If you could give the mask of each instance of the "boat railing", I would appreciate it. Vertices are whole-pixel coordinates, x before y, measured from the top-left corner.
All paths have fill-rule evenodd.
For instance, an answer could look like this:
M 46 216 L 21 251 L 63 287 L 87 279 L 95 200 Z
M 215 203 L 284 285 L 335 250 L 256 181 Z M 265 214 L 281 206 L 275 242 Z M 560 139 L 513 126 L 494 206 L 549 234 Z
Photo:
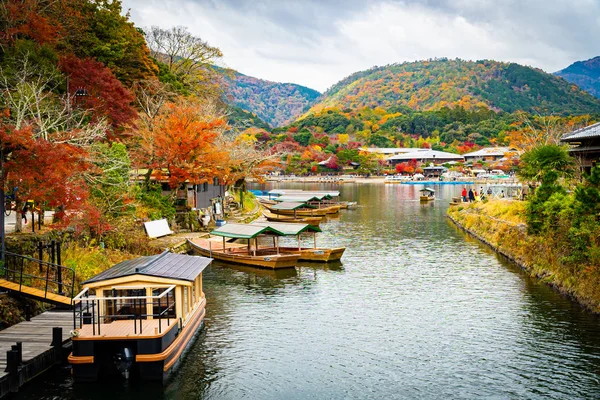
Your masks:
M 118 296 L 98 297 L 90 294 L 88 288 L 85 289 L 73 298 L 73 320 L 74 332 L 86 325 L 91 325 L 91 336 L 101 335 L 102 326 L 117 320 L 132 320 L 133 330 L 134 335 L 142 334 L 144 330 L 144 321 L 154 320 L 158 320 L 158 333 L 162 335 L 163 320 L 166 320 L 166 327 L 171 327 L 171 320 L 176 321 L 174 301 L 169 301 L 170 294 L 174 294 L 175 284 L 164 288 L 163 292 L 158 295 L 144 296 Z M 117 310 L 117 305 L 120 310 L 127 310 L 127 313 L 110 313 L 109 310 Z M 146 312 L 150 305 L 153 311 L 157 305 L 158 312 L 150 313 Z M 128 289 L 146 289 L 144 288 L 136 287 Z M 156 328 L 156 323 L 151 325 Z M 124 286 L 118 289 L 126 289 Z M 162 287 L 155 287 L 156 290 Z

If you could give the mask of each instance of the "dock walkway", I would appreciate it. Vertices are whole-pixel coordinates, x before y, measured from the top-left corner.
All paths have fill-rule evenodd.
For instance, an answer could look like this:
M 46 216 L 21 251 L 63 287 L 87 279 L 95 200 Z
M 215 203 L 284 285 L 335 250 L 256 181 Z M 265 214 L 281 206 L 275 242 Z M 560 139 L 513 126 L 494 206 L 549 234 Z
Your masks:
M 48 311 L 34 317 L 29 321 L 25 321 L 0 331 L 0 398 L 11 392 L 15 392 L 20 387 L 36 376 L 50 368 L 57 363 L 61 362 L 64 356 L 62 347 L 70 343 L 70 332 L 73 328 L 73 313 L 68 311 Z M 11 374 L 7 371 L 7 354 L 18 341 L 22 343 L 22 362 L 15 373 Z M 62 328 L 62 342 L 56 346 L 52 346 L 53 336 L 53 330 L 56 326 Z

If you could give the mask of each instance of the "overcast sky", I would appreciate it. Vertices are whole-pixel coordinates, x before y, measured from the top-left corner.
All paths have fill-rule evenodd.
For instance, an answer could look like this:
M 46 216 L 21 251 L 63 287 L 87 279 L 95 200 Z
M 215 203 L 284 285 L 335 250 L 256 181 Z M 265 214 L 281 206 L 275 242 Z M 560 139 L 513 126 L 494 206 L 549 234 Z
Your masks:
M 293 82 L 323 91 L 351 73 L 377 65 L 439 57 L 460 58 L 469 60 L 490 59 L 515 62 L 541 68 L 549 72 L 560 70 L 575 61 L 587 59 L 600 55 L 600 0 L 320 0 L 123 0 L 124 11 L 130 10 L 132 21 L 139 27 L 155 25 L 165 28 L 180 25 L 223 51 L 224 58 L 221 64 L 251 76 L 279 82 Z

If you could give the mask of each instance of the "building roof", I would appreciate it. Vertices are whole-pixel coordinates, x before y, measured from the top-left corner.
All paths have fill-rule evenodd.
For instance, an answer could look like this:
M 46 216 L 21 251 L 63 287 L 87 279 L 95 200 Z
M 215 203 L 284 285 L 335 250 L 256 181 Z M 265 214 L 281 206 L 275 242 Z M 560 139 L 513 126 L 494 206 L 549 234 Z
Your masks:
M 410 153 L 396 155 L 387 158 L 387 160 L 410 160 L 414 159 L 419 160 L 425 159 L 432 160 L 462 160 L 464 157 L 458 154 L 439 151 L 427 149 L 427 150 Z
M 231 223 L 220 227 L 212 231 L 211 234 L 213 235 L 232 238 L 243 239 L 251 239 L 263 234 L 273 234 L 277 236 L 284 236 L 284 233 L 268 226 L 263 226 Z
M 314 232 L 321 232 L 321 229 L 319 227 L 308 224 L 291 223 L 279 222 L 253 222 L 252 225 L 263 226 L 268 226 L 273 228 L 289 236 L 295 236 L 307 231 Z
M 160 254 L 151 256 L 145 256 L 121 262 L 82 283 L 84 284 L 96 282 L 133 275 L 142 275 L 172 279 L 192 281 L 212 262 L 211 258 L 202 257 L 177 254 L 166 251 Z
M 464 154 L 463 155 L 464 158 L 471 157 L 480 157 L 503 156 L 512 150 L 508 147 L 490 147 L 488 148 L 484 148 L 477 151 Z
M 362 148 L 359 150 L 373 153 L 388 154 L 395 154 L 410 153 L 420 151 L 425 151 L 429 149 L 415 148 Z
M 600 122 L 574 131 L 573 131 L 562 136 L 561 139 L 562 142 L 575 142 L 587 139 L 600 137 Z

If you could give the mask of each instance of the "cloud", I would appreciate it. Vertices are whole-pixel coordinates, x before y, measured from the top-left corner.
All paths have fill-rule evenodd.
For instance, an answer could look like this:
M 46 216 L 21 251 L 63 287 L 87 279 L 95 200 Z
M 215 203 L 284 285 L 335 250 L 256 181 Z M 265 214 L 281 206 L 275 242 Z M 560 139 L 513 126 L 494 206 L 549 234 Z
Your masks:
M 165 28 L 177 25 L 187 26 L 192 33 L 221 48 L 225 55 L 224 64 L 243 73 L 268 80 L 298 83 L 322 91 L 351 73 L 377 65 L 439 57 L 512 61 L 541 68 L 550 72 L 562 69 L 574 61 L 593 57 L 600 54 L 596 38 L 600 36 L 600 3 L 596 0 L 372 0 L 368 1 L 350 0 L 247 0 L 123 0 L 124 8 L 131 8 L 132 20 L 139 26 L 158 25 Z

